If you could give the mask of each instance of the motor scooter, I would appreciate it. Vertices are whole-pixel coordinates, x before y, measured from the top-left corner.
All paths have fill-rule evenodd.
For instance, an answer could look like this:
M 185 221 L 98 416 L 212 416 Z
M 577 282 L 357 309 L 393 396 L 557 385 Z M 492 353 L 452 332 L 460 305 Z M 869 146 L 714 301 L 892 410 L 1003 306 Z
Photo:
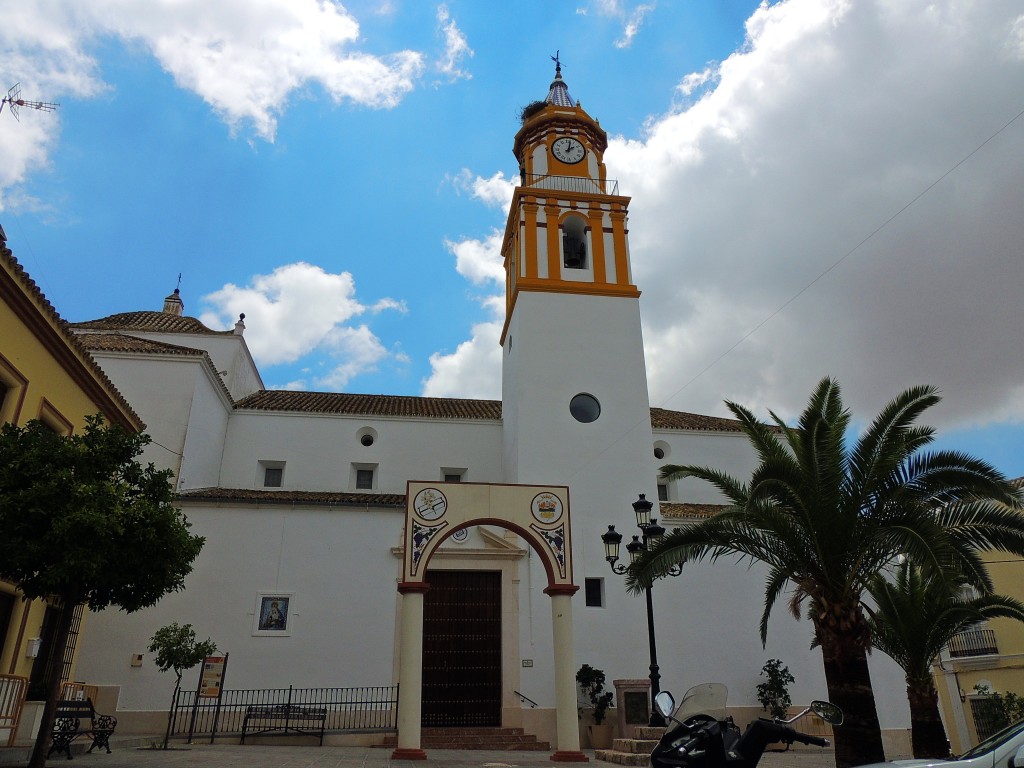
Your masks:
M 666 691 L 656 695 L 655 706 L 670 722 L 651 756 L 652 768 L 755 768 L 768 744 L 781 743 L 788 745 L 797 742 L 824 747 L 829 746 L 827 739 L 799 732 L 790 725 L 811 712 L 832 725 L 841 725 L 844 716 L 839 707 L 825 701 L 814 701 L 796 716 L 787 720 L 758 719 L 752 722 L 742 734 L 724 708 L 728 689 L 722 684 L 707 683 L 691 688 L 677 707 L 672 694 Z

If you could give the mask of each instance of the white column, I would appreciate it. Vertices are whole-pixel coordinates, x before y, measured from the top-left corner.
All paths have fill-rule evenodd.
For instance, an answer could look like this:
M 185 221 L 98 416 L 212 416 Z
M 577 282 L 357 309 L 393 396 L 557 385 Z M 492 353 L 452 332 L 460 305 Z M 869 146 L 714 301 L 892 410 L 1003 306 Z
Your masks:
M 571 596 L 579 587 L 571 586 L 567 588 L 550 587 L 544 591 L 549 594 L 551 600 L 554 655 L 554 670 L 556 713 L 556 752 L 551 756 L 551 760 L 561 762 L 587 762 L 587 758 L 580 749 L 579 728 L 577 709 Z
M 421 717 L 424 593 L 429 586 L 425 584 L 400 584 L 401 602 L 401 631 L 399 675 L 398 742 L 391 759 L 426 760 L 426 754 L 421 748 Z

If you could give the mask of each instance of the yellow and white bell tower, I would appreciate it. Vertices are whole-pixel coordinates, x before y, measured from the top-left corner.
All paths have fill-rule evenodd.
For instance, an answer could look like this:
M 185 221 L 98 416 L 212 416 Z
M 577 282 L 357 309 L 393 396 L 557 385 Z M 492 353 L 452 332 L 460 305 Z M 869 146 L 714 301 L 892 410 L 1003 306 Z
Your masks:
M 502 336 L 503 345 L 516 302 L 523 291 L 547 291 L 637 297 L 640 293 L 632 283 L 626 238 L 626 223 L 629 198 L 618 195 L 617 183 L 608 179 L 602 156 L 607 146 L 607 133 L 570 96 L 556 59 L 556 73 L 546 100 L 532 104 L 524 110 L 523 124 L 516 136 L 513 151 L 520 165 L 521 185 L 515 191 L 507 223 L 503 248 L 507 281 L 507 317 Z
M 656 482 L 648 462 L 653 446 L 639 306 L 640 292 L 633 283 L 627 233 L 628 197 L 619 195 L 617 182 L 608 178 L 604 160 L 608 134 L 570 95 L 556 56 L 556 71 L 545 100 L 527 106 L 512 148 L 520 166 L 521 184 L 514 191 L 502 247 L 506 277 L 506 318 L 502 333 L 504 452 L 506 476 L 510 482 L 570 483 L 576 507 L 580 494 L 604 496 L 603 506 L 622 496 L 617 513 L 643 492 L 655 498 Z M 613 476 L 618 488 L 606 487 Z

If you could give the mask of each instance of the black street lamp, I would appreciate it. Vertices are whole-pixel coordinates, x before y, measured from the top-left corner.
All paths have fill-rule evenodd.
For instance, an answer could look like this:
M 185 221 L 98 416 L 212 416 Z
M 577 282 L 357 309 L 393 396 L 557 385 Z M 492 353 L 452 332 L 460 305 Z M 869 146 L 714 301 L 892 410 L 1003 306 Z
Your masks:
M 630 543 L 625 546 L 630 556 L 630 563 L 634 562 L 640 555 L 648 549 L 648 542 L 655 543 L 664 536 L 666 529 L 649 516 L 654 504 L 645 498 L 645 494 L 640 494 L 638 500 L 632 504 L 636 519 L 636 523 L 641 532 L 641 536 L 634 535 Z M 654 705 L 654 698 L 660 691 L 660 674 L 657 656 L 651 586 L 646 586 L 645 590 L 650 658 L 651 704 L 650 709 L 651 714 L 649 725 L 655 727 L 664 727 L 667 723 Z M 614 573 L 622 575 L 629 569 L 626 565 L 618 564 L 620 547 L 623 535 L 615 531 L 614 525 L 609 525 L 606 533 L 601 536 L 605 550 L 605 557 Z M 663 575 L 678 576 L 681 572 L 681 564 L 674 564 Z

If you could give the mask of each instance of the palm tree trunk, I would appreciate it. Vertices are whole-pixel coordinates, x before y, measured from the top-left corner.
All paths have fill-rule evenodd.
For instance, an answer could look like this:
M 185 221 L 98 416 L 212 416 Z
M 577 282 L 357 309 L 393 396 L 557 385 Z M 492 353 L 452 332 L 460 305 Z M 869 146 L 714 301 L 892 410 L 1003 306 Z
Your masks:
M 860 639 L 862 633 L 853 629 L 845 631 L 818 631 L 823 653 L 824 669 L 830 700 L 844 711 L 844 723 L 834 728 L 836 768 L 845 768 L 884 761 L 885 757 L 867 662 L 866 650 Z
M 921 681 L 907 680 L 907 692 L 911 715 L 911 733 L 913 754 L 915 758 L 948 758 L 950 753 L 946 734 L 941 720 L 937 693 L 931 680 Z

